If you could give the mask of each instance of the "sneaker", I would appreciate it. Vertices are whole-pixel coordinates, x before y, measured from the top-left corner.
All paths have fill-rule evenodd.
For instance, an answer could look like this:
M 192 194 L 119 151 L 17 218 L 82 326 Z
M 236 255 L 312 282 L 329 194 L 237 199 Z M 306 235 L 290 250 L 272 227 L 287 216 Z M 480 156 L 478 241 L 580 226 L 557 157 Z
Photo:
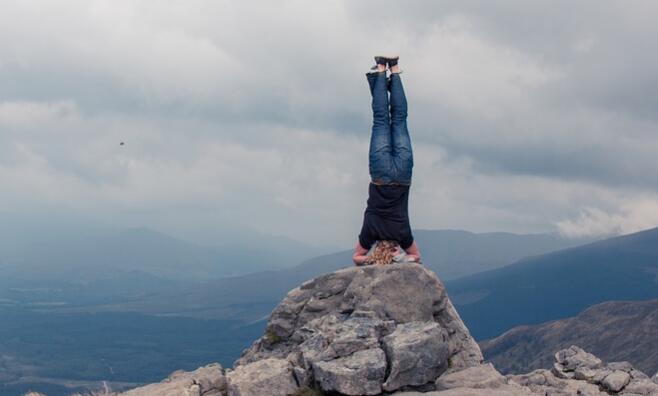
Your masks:
M 375 73 L 380 72 L 378 69 L 379 65 L 384 65 L 384 67 L 385 67 L 383 71 L 386 71 L 387 69 L 386 67 L 387 63 L 387 59 L 385 58 L 376 56 L 375 59 L 375 63 L 374 65 L 370 67 L 370 72 Z
M 391 54 L 387 55 L 378 55 L 374 57 L 376 63 L 378 64 L 382 64 L 390 66 L 397 64 L 398 58 L 399 60 L 399 55 Z
M 387 55 L 379 55 L 374 57 L 376 64 L 381 64 L 385 65 L 389 68 L 392 66 L 397 65 L 399 59 L 399 55 L 391 54 Z
M 376 64 L 371 67 L 370 68 L 367 73 L 371 73 L 373 74 L 380 73 L 380 71 L 378 69 L 378 65 Z M 385 69 L 384 71 L 386 71 Z

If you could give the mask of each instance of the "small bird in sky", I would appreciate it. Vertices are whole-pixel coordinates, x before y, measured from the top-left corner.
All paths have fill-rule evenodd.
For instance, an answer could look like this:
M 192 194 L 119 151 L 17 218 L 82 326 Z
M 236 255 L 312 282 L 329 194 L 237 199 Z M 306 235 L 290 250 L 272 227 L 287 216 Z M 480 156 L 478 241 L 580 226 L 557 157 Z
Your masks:
M 126 144 L 124 142 L 120 142 L 120 146 L 124 146 Z

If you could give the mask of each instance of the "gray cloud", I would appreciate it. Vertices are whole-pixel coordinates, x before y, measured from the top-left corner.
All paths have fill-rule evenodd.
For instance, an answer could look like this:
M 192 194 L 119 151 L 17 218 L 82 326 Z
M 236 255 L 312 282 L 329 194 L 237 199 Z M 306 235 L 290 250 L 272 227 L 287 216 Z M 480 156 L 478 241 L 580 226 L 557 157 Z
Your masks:
M 589 1 L 501 2 L 442 1 L 288 2 L 215 2 L 202 0 L 159 4 L 71 0 L 57 3 L 19 2 L 5 6 L 0 17 L 0 202 L 1 212 L 55 208 L 119 225 L 144 225 L 196 239 L 202 229 L 210 233 L 239 226 L 316 242 L 348 243 L 354 240 L 361 220 L 367 185 L 367 148 L 370 122 L 369 95 L 363 75 L 377 50 L 400 50 L 410 108 L 409 122 L 417 155 L 411 221 L 419 228 L 455 228 L 527 232 L 560 230 L 570 235 L 624 232 L 652 225 L 645 220 L 658 201 L 656 113 L 658 57 L 652 47 L 658 28 L 651 18 L 658 10 L 654 2 Z

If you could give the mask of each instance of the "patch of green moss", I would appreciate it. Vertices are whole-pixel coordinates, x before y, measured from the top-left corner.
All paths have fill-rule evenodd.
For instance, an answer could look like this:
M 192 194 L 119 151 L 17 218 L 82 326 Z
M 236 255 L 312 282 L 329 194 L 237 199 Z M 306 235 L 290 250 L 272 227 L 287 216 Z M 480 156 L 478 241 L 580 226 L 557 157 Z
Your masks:
M 271 345 L 272 345 L 276 344 L 284 340 L 281 337 L 269 330 L 264 334 L 264 339 Z

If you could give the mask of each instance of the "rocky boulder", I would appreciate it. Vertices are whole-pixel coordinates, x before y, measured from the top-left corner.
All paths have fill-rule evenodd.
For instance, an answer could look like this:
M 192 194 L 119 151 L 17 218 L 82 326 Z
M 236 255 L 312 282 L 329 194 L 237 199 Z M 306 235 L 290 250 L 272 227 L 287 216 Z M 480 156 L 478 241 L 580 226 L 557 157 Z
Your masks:
M 614 395 L 618 394 L 632 396 L 658 396 L 658 384 L 651 381 L 647 375 L 636 369 L 628 362 L 612 362 L 605 364 L 595 356 L 576 346 L 571 347 L 558 351 L 555 355 L 555 364 L 551 370 L 538 369 L 526 374 L 505 376 L 512 382 L 528 387 L 536 394 L 575 395 Z
M 409 263 L 382 266 L 352 267 L 316 278 L 291 291 L 272 313 L 264 336 L 253 344 L 237 363 L 237 367 L 267 358 L 286 359 L 292 363 L 300 386 L 315 387 L 348 395 L 370 395 L 417 387 L 427 390 L 441 374 L 479 365 L 483 359 L 479 347 L 471 336 L 448 298 L 444 285 L 433 272 L 418 264 Z
M 317 384 L 323 391 L 335 391 L 343 394 L 352 395 L 377 395 L 381 393 L 386 371 L 386 357 L 383 350 L 379 348 L 360 350 L 348 356 L 326 361 L 319 361 L 314 363 L 313 370 Z
M 218 365 L 210 365 L 189 373 L 177 372 L 162 382 L 129 391 L 124 396 L 294 396 L 339 395 L 454 396 L 533 396 L 603 395 L 658 396 L 658 383 L 626 362 L 606 362 L 576 346 L 556 351 L 552 369 L 538 369 L 526 374 L 502 374 L 490 363 L 485 363 L 479 348 L 455 310 L 442 283 L 433 272 L 418 264 L 406 263 L 383 266 L 352 267 L 315 278 L 292 290 L 272 312 L 264 335 L 248 348 L 232 369 L 224 370 Z
M 290 362 L 284 359 L 268 358 L 249 364 L 237 367 L 236 369 L 227 373 L 227 396 L 246 396 L 262 394 L 263 390 L 267 390 L 268 394 L 277 395 L 289 395 L 297 391 L 299 387 L 293 373 L 293 368 Z
M 408 385 L 415 386 L 423 385 L 434 381 L 442 372 L 446 371 L 450 351 L 448 345 L 446 331 L 434 322 L 411 322 L 398 325 L 394 332 L 386 336 L 382 340 L 390 364 L 388 377 L 382 387 L 385 391 L 392 391 Z M 417 370 L 420 366 L 423 370 Z
M 658 386 L 643 373 L 637 370 L 627 362 L 612 362 L 605 364 L 596 357 L 576 346 L 572 346 L 555 353 L 555 364 L 551 370 L 538 369 L 526 374 L 502 376 L 492 364 L 488 363 L 441 375 L 436 382 L 437 391 L 424 393 L 416 392 L 403 392 L 395 393 L 396 396 L 540 396 L 605 396 L 614 395 L 637 396 L 658 396 Z

